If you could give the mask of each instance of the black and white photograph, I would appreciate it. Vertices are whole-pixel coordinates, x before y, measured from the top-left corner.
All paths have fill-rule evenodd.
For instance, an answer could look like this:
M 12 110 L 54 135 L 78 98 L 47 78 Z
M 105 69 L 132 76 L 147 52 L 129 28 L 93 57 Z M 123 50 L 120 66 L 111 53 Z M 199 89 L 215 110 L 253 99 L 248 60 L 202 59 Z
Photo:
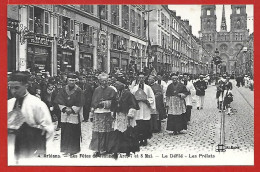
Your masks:
M 7 104 L 8 148 L 8 166 L 173 166 L 254 165 L 254 4 L 180 5 L 114 4 L 88 5 L 17 5 L 7 5 L 7 24 L 8 100 Z

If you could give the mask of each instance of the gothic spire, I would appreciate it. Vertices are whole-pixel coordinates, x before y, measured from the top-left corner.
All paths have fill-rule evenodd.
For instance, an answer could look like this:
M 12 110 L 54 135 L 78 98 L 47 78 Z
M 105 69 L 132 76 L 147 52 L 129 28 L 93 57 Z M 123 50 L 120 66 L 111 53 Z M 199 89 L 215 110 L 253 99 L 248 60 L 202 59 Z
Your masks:
M 222 15 L 221 27 L 221 31 L 227 31 L 226 21 L 225 14 L 225 8 L 223 4 Z

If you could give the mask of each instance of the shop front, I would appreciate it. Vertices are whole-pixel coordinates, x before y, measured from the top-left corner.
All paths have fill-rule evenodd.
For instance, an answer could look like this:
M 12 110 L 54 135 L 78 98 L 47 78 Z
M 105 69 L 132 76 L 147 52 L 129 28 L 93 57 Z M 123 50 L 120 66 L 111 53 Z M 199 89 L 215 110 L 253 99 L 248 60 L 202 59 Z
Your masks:
M 123 71 L 127 71 L 128 70 L 129 60 L 129 56 L 130 58 L 129 53 L 125 52 L 123 52 L 121 56 L 121 69 L 123 69 Z
M 33 72 L 37 74 L 44 73 L 48 72 L 50 74 L 52 73 L 51 68 L 51 62 L 52 64 L 51 56 L 52 49 L 51 51 L 51 41 L 54 38 L 43 35 L 34 34 L 30 33 L 32 34 L 25 35 L 25 37 L 27 40 L 27 60 L 26 64 L 27 64 L 26 68 Z
M 82 71 L 91 71 L 93 68 L 93 47 L 90 47 L 84 44 L 79 43 L 79 70 Z
M 120 53 L 111 51 L 110 54 L 110 71 L 112 72 L 116 71 L 116 69 L 120 68 Z
M 68 41 L 60 40 L 58 41 L 57 54 L 57 69 L 58 73 L 63 72 L 67 73 L 71 72 L 75 72 L 75 49 L 73 43 L 73 41 Z

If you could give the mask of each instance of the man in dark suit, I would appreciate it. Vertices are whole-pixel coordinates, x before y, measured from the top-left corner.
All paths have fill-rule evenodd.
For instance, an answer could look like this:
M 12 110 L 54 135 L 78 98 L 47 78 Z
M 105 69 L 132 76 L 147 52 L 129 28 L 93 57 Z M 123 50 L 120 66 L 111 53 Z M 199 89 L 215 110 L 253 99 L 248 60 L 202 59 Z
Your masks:
M 82 121 L 87 122 L 89 118 L 89 116 L 90 110 L 92 98 L 93 93 L 94 89 L 92 87 L 89 83 L 90 79 L 90 77 L 87 77 L 83 75 L 80 76 L 79 87 L 83 90 L 85 101 L 83 108 L 83 114 L 84 120 Z

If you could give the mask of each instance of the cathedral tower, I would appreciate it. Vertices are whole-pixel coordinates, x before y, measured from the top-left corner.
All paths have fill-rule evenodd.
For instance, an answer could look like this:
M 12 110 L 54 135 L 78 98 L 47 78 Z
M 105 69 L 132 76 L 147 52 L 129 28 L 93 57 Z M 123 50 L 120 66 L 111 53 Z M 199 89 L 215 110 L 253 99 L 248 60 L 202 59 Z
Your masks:
M 246 5 L 231 5 L 232 13 L 230 17 L 231 21 L 231 30 L 232 32 L 243 31 L 247 30 L 247 20 Z
M 201 31 L 204 32 L 209 32 L 216 31 L 216 15 L 215 10 L 216 12 L 216 6 L 214 5 L 202 5 L 201 8 Z
M 226 19 L 225 14 L 225 7 L 223 4 L 222 15 L 221 26 L 220 31 L 227 31 Z

